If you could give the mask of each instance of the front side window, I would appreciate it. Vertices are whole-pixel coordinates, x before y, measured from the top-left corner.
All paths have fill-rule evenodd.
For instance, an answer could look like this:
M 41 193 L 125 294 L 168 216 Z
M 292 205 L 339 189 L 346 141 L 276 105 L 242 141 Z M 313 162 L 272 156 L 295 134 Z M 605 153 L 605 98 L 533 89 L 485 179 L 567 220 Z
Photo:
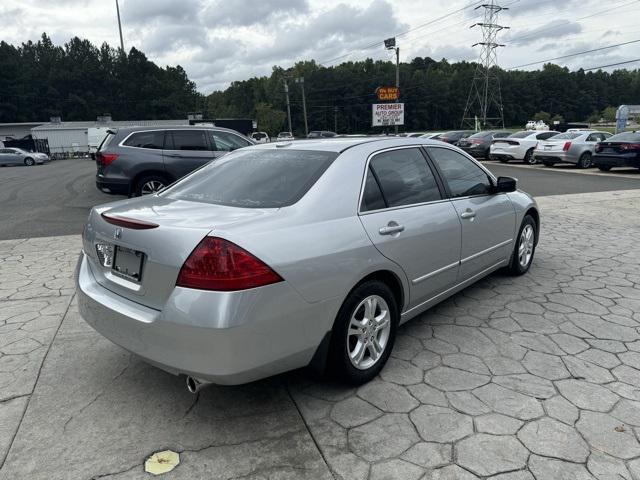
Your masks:
M 421 151 L 415 147 L 384 152 L 376 155 L 370 160 L 370 166 L 378 181 L 387 207 L 397 207 L 439 200 L 441 196 L 436 180 Z
M 449 187 L 451 194 L 453 198 L 479 195 L 490 194 L 492 184 L 487 174 L 471 160 L 459 153 L 449 149 L 432 147 L 428 149 L 429 155 L 437 165 Z
M 211 163 L 185 178 L 163 192 L 170 198 L 191 201 L 246 208 L 278 208 L 292 205 L 302 198 L 338 156 L 336 152 L 296 150 L 260 150 L 246 149 L 233 152 Z
M 225 151 L 227 152 L 251 145 L 249 141 L 243 139 L 239 136 L 228 132 L 218 131 L 210 131 L 211 142 L 216 151 Z
M 164 131 L 144 131 L 131 134 L 123 144 L 125 146 L 152 149 L 163 149 L 164 139 Z
M 172 141 L 172 145 L 168 145 L 166 148 L 170 150 L 197 151 L 204 151 L 209 150 L 204 130 L 175 130 L 171 132 Z

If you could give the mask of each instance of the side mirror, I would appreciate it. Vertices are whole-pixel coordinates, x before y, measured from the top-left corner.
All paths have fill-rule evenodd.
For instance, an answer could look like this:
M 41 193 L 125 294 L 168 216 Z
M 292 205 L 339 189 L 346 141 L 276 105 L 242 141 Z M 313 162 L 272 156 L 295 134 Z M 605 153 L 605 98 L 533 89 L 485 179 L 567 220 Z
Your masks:
M 494 187 L 494 193 L 505 193 L 512 192 L 516 191 L 517 185 L 517 179 L 510 177 L 498 177 L 496 185 Z

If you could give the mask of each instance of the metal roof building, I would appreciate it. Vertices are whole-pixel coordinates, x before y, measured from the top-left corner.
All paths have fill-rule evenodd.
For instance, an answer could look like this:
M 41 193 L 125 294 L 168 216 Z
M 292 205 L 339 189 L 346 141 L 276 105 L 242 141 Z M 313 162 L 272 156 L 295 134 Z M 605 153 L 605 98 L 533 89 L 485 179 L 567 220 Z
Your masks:
M 38 126 L 43 124 L 45 122 L 24 122 L 20 123 L 0 123 L 0 142 L 6 139 L 20 139 L 31 133 L 31 129 Z
M 50 122 L 42 124 L 31 129 L 31 133 L 35 139 L 44 139 L 48 140 L 50 154 L 81 153 L 85 153 L 90 151 L 89 132 L 90 129 L 103 129 L 130 126 L 162 126 L 189 125 L 189 119 L 171 120 L 145 120 L 123 121 L 114 121 L 108 116 L 100 117 L 95 121 L 79 121 L 65 122 L 54 119 Z

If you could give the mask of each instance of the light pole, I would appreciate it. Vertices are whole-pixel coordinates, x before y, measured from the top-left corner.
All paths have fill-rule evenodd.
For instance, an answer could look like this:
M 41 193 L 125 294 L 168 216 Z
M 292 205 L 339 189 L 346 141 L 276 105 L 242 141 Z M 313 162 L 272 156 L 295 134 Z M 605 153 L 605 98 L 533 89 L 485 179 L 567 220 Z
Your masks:
M 292 128 L 291 115 L 290 106 L 289 89 L 287 81 L 287 79 L 285 76 L 284 81 L 284 89 L 286 96 L 286 100 L 287 108 L 288 120 L 289 132 L 292 136 L 293 135 Z
M 396 46 L 396 41 L 395 37 L 384 40 L 385 49 L 389 50 L 395 50 L 396 56 L 396 86 L 399 90 L 400 85 L 399 70 L 399 47 Z M 399 133 L 398 132 L 398 126 L 399 125 L 395 124 L 395 134 Z M 398 97 L 398 99 L 396 99 L 396 103 L 400 102 Z
M 305 131 L 305 135 L 308 135 L 309 131 L 308 130 L 307 111 L 306 106 L 306 100 L 304 84 L 304 77 L 299 77 L 295 79 L 295 82 L 300 84 L 301 86 L 302 93 L 303 111 L 304 121 Z
M 120 13 L 118 0 L 116 0 L 117 19 L 118 21 L 119 33 L 121 48 L 123 53 L 125 52 L 124 47 L 122 31 Z

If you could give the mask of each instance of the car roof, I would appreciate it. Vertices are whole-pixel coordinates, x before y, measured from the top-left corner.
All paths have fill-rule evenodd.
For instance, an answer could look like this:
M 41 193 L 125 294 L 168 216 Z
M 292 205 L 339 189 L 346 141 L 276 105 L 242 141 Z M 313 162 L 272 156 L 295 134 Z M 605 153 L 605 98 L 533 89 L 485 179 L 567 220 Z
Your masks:
M 314 139 L 299 140 L 275 142 L 247 147 L 253 149 L 283 149 L 296 150 L 329 151 L 339 153 L 357 146 L 377 142 L 382 143 L 381 148 L 388 148 L 396 146 L 423 145 L 443 145 L 443 143 L 438 141 L 416 137 L 389 137 L 385 136 L 375 137 L 351 137 L 347 138 L 343 137 L 334 138 Z
M 174 125 L 172 126 L 141 126 L 123 127 L 108 129 L 118 133 L 119 134 L 126 134 L 134 132 L 155 131 L 178 130 L 206 130 L 223 131 L 241 135 L 241 133 L 235 130 L 226 128 L 206 125 Z

